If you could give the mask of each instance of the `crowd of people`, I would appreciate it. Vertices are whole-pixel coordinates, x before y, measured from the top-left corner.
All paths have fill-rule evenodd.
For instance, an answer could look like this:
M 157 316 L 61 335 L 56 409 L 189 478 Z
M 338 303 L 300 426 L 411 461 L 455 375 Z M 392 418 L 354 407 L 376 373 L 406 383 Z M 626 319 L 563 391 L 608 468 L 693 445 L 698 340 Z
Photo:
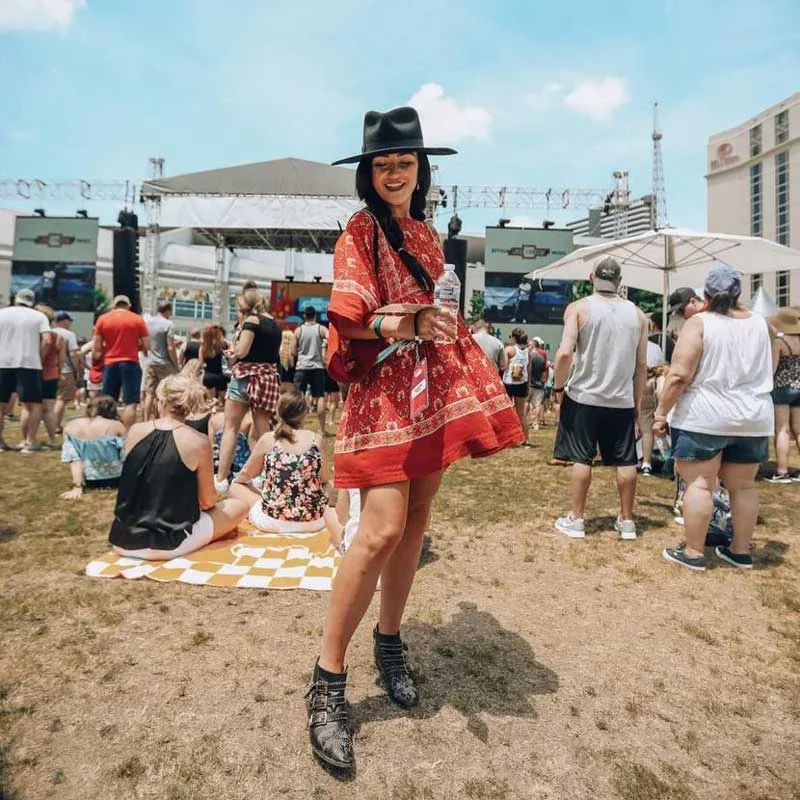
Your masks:
M 72 487 L 61 496 L 76 502 L 88 489 L 113 488 L 118 492 L 109 539 L 115 551 L 128 557 L 159 560 L 185 555 L 233 531 L 246 518 L 259 531 L 284 534 L 326 531 L 342 557 L 307 698 L 311 750 L 326 763 L 347 769 L 355 763 L 345 697 L 347 648 L 381 581 L 379 616 L 373 632 L 375 661 L 391 700 L 405 709 L 417 705 L 420 694 L 399 632 L 435 497 L 447 466 L 466 456 L 483 457 L 514 447 L 526 448 L 552 411 L 557 428 L 552 463 L 571 465 L 570 509 L 553 521 L 557 531 L 572 539 L 583 539 L 593 467 L 614 466 L 621 508 L 613 526 L 622 540 L 636 540 L 635 502 L 638 478 L 653 475 L 656 461 L 673 466 L 681 487 L 676 505 L 686 530 L 684 544 L 663 549 L 664 559 L 692 570 L 704 571 L 708 530 L 721 501 L 732 519 L 732 535 L 714 547 L 719 559 L 737 568 L 752 568 L 751 542 L 758 514 L 757 474 L 774 433 L 777 462 L 773 483 L 800 482 L 788 467 L 792 446 L 800 447 L 800 320 L 789 308 L 767 320 L 743 306 L 739 275 L 724 265 L 710 270 L 701 295 L 685 287 L 670 295 L 670 319 L 682 329 L 676 339 L 619 293 L 623 269 L 612 257 L 597 260 L 589 277 L 593 293 L 567 306 L 562 339 L 553 360 L 543 339 L 517 326 L 503 343 L 483 319 L 472 325 L 433 303 L 435 284 L 445 269 L 440 242 L 423 217 L 431 177 L 428 153 L 451 154 L 449 148 L 424 148 L 417 112 L 406 108 L 366 114 L 362 152 L 341 162 L 357 163 L 356 190 L 366 207 L 352 217 L 336 246 L 328 328 L 312 306 L 303 310 L 303 323 L 291 332 L 274 320 L 256 284 L 245 284 L 237 298 L 237 319 L 231 336 L 216 322 L 192 331 L 184 343 L 176 333 L 167 301 L 146 321 L 121 294 L 96 321 L 91 341 L 80 346 L 67 313 L 36 306 L 32 291 L 18 291 L 14 306 L 0 310 L 0 449 L 10 449 L 1 434 L 13 393 L 21 402 L 22 454 L 37 452 L 37 430 L 43 424 L 52 449 L 63 426 L 62 462 L 69 465 Z M 87 414 L 63 424 L 64 414 L 82 382 Z M 332 464 L 324 446 L 329 428 L 337 428 Z M 346 397 L 338 425 L 334 414 Z

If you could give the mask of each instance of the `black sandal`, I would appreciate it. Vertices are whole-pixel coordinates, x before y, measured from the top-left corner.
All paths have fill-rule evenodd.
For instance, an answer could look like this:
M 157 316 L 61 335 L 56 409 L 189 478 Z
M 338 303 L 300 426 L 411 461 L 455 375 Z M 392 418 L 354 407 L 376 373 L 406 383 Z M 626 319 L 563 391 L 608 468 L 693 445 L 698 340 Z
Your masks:
M 318 758 L 327 764 L 342 770 L 352 769 L 355 764 L 353 748 L 353 735 L 349 725 L 349 718 L 345 696 L 347 673 L 336 674 L 320 669 L 318 661 L 315 665 L 311 683 L 305 696 L 309 715 L 308 723 L 311 749 Z
M 406 648 L 399 635 L 391 636 L 380 634 L 376 625 L 373 633 L 375 662 L 390 699 L 398 705 L 404 708 L 411 708 L 419 704 L 419 693 L 406 657 Z

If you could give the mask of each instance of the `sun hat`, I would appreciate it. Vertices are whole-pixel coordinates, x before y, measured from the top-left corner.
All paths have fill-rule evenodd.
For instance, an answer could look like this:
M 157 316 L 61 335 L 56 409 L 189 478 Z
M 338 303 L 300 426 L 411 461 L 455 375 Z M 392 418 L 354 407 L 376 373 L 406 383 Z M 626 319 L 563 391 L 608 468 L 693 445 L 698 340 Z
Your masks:
M 127 295 L 120 294 L 115 296 L 112 302 L 112 306 L 115 307 L 119 305 L 126 305 L 129 307 L 132 305 L 130 300 Z
M 409 106 L 392 109 L 386 112 L 368 111 L 364 117 L 362 150 L 360 154 L 346 157 L 333 162 L 333 165 L 356 163 L 364 159 L 381 154 L 412 151 L 432 155 L 448 155 L 457 154 L 456 150 L 446 147 L 426 147 L 424 144 L 420 120 L 417 110 Z
M 785 334 L 793 334 L 800 335 L 800 317 L 795 309 L 787 308 L 782 308 L 773 316 L 769 318 L 769 322 L 773 325 L 778 332 Z
M 68 312 L 64 310 L 57 311 L 57 313 L 55 318 L 57 322 L 66 321 L 73 321 L 73 317 Z

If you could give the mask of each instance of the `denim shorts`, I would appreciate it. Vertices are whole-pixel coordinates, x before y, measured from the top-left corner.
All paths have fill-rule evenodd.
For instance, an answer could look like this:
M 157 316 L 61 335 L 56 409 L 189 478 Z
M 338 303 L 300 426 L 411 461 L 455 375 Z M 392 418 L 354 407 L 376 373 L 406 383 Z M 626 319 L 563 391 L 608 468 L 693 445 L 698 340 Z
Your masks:
M 228 399 L 243 403 L 249 404 L 249 400 L 246 392 L 249 382 L 249 378 L 233 378 L 232 376 L 228 385 L 226 398 Z
M 138 362 L 118 362 L 105 365 L 103 373 L 102 392 L 117 401 L 122 393 L 122 402 L 127 405 L 140 403 L 141 394 L 142 370 Z
M 708 461 L 722 453 L 722 463 L 761 464 L 768 459 L 769 436 L 733 436 L 715 435 L 672 428 L 672 455 L 676 460 L 695 461 Z
M 774 405 L 779 406 L 800 406 L 800 390 L 794 388 L 789 386 L 785 386 L 773 388 L 772 396 Z

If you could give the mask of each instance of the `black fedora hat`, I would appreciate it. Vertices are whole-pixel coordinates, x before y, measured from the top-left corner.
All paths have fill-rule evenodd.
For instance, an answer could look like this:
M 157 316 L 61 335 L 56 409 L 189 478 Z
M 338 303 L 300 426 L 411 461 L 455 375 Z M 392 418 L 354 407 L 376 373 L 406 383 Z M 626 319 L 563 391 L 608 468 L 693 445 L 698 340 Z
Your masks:
M 421 125 L 417 111 L 411 107 L 399 107 L 386 112 L 369 111 L 365 114 L 363 133 L 362 153 L 334 161 L 333 165 L 356 163 L 365 158 L 381 154 L 412 151 L 434 155 L 450 155 L 458 153 L 455 149 L 444 147 L 425 147 L 423 139 Z

